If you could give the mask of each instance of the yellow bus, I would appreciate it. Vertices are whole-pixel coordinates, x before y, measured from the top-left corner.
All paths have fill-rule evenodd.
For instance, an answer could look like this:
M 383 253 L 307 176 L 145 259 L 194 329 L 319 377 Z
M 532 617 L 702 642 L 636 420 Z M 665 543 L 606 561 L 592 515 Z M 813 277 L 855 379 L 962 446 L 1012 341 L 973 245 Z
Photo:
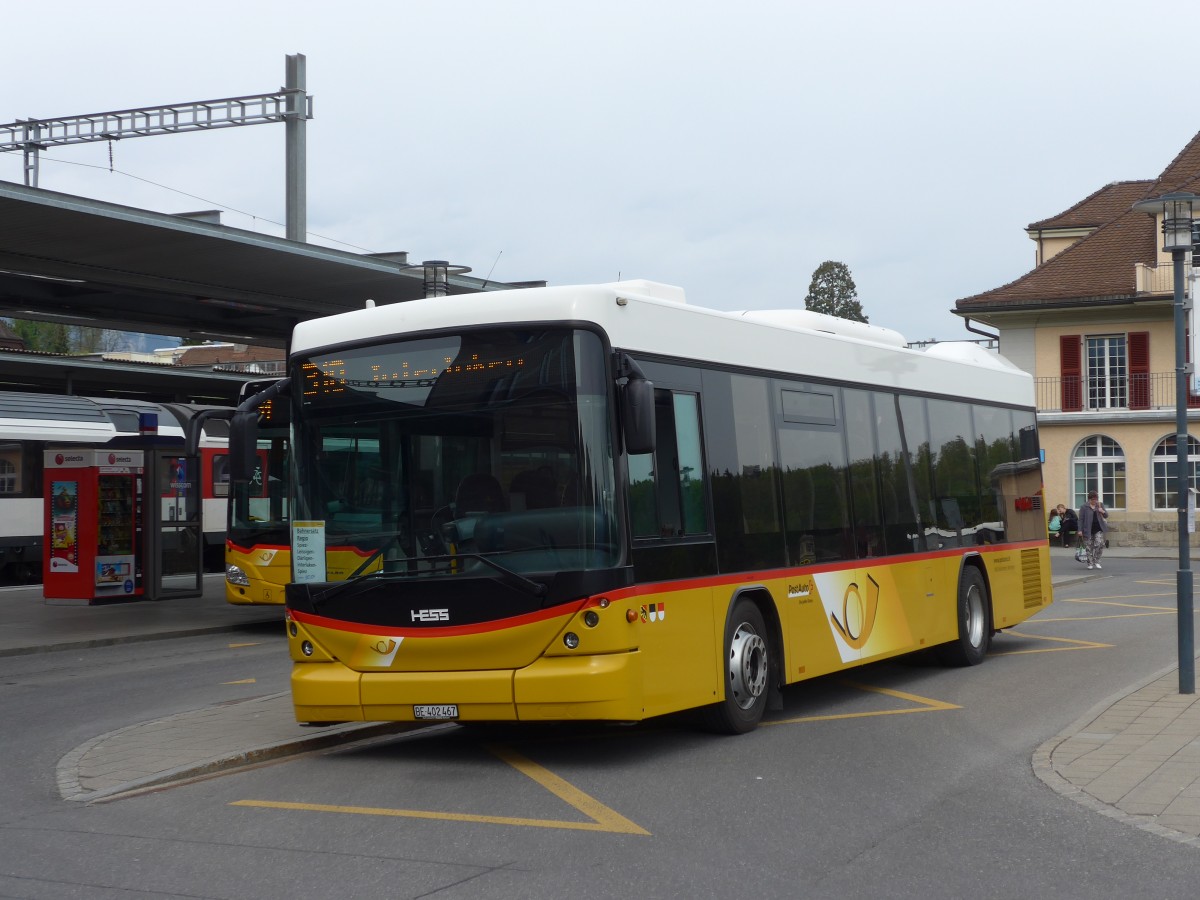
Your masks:
M 1052 601 L 1032 379 L 1005 360 L 967 341 L 911 350 L 897 332 L 799 310 L 725 312 L 689 306 L 680 288 L 638 281 L 445 297 L 370 308 L 300 324 L 293 335 L 288 376 L 271 393 L 292 408 L 292 580 L 286 590 L 292 693 L 297 721 L 634 721 L 696 707 L 715 731 L 751 731 L 790 683 L 923 649 L 956 666 L 982 663 L 994 633 L 1027 619 Z M 233 421 L 231 459 L 242 474 L 252 468 L 253 415 Z
M 225 600 L 234 605 L 283 605 L 284 589 L 291 577 L 290 526 L 288 498 L 289 436 L 288 403 L 268 401 L 254 408 L 256 431 L 252 460 L 246 477 L 234 480 L 226 507 L 227 519 L 225 550 Z M 240 392 L 243 401 L 271 386 L 274 382 L 256 381 L 247 383 Z

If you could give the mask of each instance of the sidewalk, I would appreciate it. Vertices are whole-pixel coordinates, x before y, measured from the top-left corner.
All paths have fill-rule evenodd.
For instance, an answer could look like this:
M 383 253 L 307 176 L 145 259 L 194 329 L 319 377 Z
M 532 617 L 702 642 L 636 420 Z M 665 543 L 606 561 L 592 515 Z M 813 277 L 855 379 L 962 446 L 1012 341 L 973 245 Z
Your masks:
M 68 800 L 94 801 L 120 794 L 372 736 L 406 730 L 411 726 L 394 723 L 358 723 L 320 727 L 302 727 L 295 722 L 288 692 L 185 712 L 101 735 L 68 753 L 58 764 L 57 781 L 61 795 Z M 0 657 L 22 655 L 233 631 L 249 626 L 277 624 L 282 635 L 283 608 L 235 606 L 225 602 L 223 575 L 204 576 L 202 597 L 153 601 L 115 601 L 90 605 L 83 601 L 43 599 L 41 585 L 0 588 Z
M 1177 663 L 1101 702 L 1035 751 L 1032 761 L 1035 774 L 1052 789 L 1095 811 L 1143 830 L 1200 848 L 1200 694 L 1180 695 Z M 1090 571 L 1073 559 L 1073 550 L 1052 548 L 1053 583 L 1057 586 L 1103 577 L 1103 572 Z M 1102 558 L 1159 558 L 1173 570 L 1178 568 L 1177 550 L 1156 548 L 1110 548 Z M 1200 569 L 1197 550 L 1192 550 L 1192 568 Z
M 1179 695 L 1177 669 L 1173 667 L 1101 703 L 1035 752 L 1032 767 L 1040 779 L 1056 791 L 1104 814 L 1164 836 L 1200 847 L 1200 701 L 1196 695 Z M 101 735 L 61 759 L 56 777 L 64 799 L 88 802 L 353 740 L 410 730 L 404 723 L 361 723 L 314 728 L 299 726 L 293 719 L 289 694 L 283 693 L 181 713 Z M 0 657 L 234 630 L 249 625 L 282 621 L 282 610 L 227 605 L 220 576 L 206 577 L 203 598 L 96 605 L 42 599 L 40 587 L 0 589 Z M 1055 586 L 1105 577 L 1073 561 L 1071 549 L 1051 549 Z M 1176 556 L 1168 549 L 1112 548 L 1106 558 L 1160 558 L 1173 569 Z

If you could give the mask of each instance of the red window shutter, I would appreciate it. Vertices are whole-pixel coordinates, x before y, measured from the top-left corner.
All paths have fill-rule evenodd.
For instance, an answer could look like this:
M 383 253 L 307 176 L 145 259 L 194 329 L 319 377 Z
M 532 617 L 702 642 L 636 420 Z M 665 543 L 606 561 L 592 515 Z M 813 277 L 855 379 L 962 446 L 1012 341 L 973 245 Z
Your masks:
M 1149 332 L 1131 332 L 1127 336 L 1129 386 L 1129 406 L 1131 410 L 1144 410 L 1150 408 L 1150 383 Z
M 1061 391 L 1061 407 L 1063 411 L 1080 411 L 1082 407 L 1082 344 L 1080 335 L 1061 335 L 1060 340 Z

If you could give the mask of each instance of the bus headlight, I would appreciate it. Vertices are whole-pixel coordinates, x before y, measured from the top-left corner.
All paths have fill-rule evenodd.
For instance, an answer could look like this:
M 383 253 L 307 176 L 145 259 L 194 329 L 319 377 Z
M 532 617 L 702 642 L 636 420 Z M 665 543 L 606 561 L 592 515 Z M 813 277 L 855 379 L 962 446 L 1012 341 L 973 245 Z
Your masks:
M 227 582 L 236 585 L 245 586 L 249 586 L 250 583 L 247 575 L 241 568 L 235 565 L 230 564 L 226 566 L 225 575 Z
M 579 646 L 579 636 L 573 632 L 567 632 L 563 638 L 565 646 L 569 649 L 574 650 Z

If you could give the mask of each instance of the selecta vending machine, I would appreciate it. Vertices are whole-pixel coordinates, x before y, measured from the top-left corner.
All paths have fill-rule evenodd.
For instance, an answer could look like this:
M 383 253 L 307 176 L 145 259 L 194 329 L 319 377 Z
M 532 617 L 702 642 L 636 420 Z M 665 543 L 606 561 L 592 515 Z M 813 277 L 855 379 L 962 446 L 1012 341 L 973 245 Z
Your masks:
M 139 596 L 143 594 L 142 569 L 144 514 L 144 453 L 136 450 L 90 449 L 45 450 L 44 462 L 46 531 L 47 541 L 43 559 L 43 592 L 46 598 L 96 600 Z

